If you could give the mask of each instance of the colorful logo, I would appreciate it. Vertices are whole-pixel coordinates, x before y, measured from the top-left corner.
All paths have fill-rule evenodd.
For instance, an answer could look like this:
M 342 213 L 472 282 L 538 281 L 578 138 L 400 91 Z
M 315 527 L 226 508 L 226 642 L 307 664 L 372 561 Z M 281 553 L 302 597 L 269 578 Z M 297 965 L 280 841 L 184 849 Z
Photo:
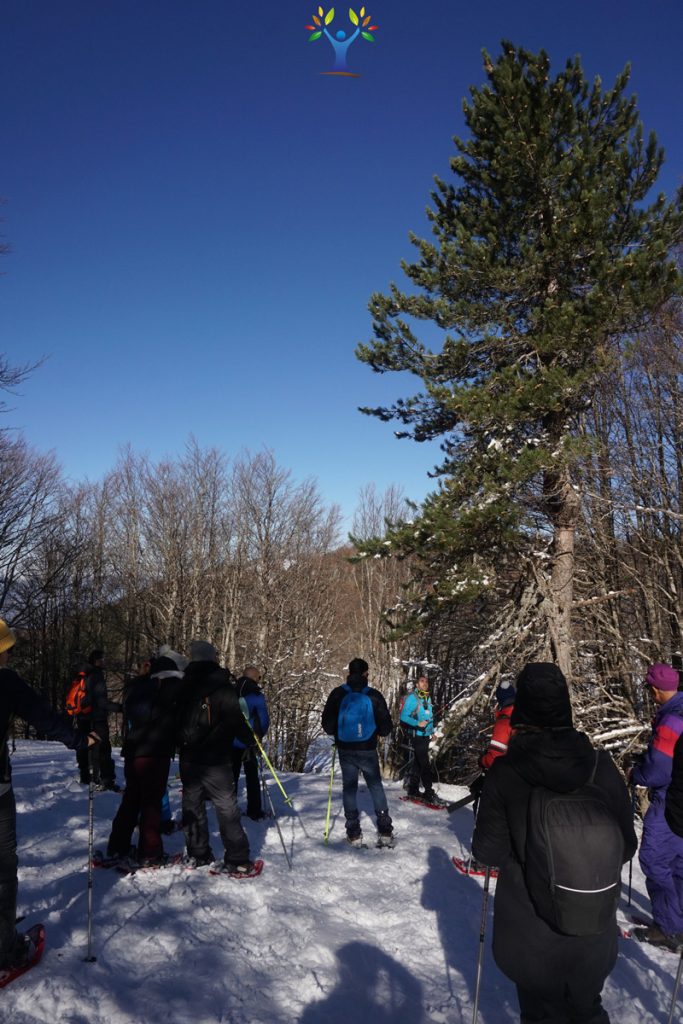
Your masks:
M 310 31 L 309 42 L 317 42 L 324 34 L 334 50 L 335 60 L 333 70 L 323 74 L 344 75 L 355 77 L 360 77 L 347 69 L 347 52 L 359 36 L 371 43 L 375 41 L 372 33 L 378 29 L 378 25 L 370 25 L 371 17 L 366 14 L 365 6 L 361 8 L 358 15 L 353 9 L 349 9 L 349 19 L 351 24 L 355 29 L 350 36 L 342 28 L 332 34 L 328 29 L 335 17 L 335 9 L 331 8 L 326 14 L 320 6 L 317 15 L 312 16 L 313 24 L 305 27 Z

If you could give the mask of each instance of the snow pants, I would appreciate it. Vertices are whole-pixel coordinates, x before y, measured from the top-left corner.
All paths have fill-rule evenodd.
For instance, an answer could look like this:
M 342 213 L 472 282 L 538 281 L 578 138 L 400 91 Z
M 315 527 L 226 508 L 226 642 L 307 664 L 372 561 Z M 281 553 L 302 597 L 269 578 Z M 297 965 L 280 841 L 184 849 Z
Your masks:
M 646 878 L 646 884 L 652 907 L 653 921 L 667 934 L 683 933 L 683 839 L 671 831 L 664 817 L 664 799 L 653 801 L 645 815 L 639 861 Z
M 237 794 L 238 782 L 242 765 L 244 769 L 247 799 L 247 815 L 252 818 L 258 818 L 262 816 L 261 793 L 258 763 L 255 751 L 251 749 L 233 748 L 232 757 L 235 790 Z
M 138 855 L 140 859 L 157 858 L 164 852 L 160 833 L 161 815 L 161 805 L 167 782 L 170 763 L 170 757 L 140 757 L 124 759 L 124 772 L 126 784 L 119 809 L 113 821 L 108 846 L 109 855 L 128 855 L 133 832 L 139 822 Z
M 249 861 L 249 842 L 240 822 L 240 812 L 236 798 L 232 764 L 206 765 L 181 760 L 180 774 L 183 787 L 182 810 L 187 854 L 201 862 L 211 862 L 214 858 L 211 850 L 205 801 L 210 800 L 214 806 L 225 851 L 224 860 L 226 864 L 237 865 Z
M 17 946 L 16 921 L 17 886 L 17 874 L 18 860 L 16 850 L 16 806 L 13 792 L 11 789 L 0 797 L 0 969 L 11 966 Z
M 378 756 L 376 750 L 353 750 L 346 748 L 338 749 L 343 785 L 343 803 L 346 821 L 347 836 L 354 838 L 361 833 L 359 814 L 357 803 L 357 791 L 361 771 L 373 802 L 379 833 L 387 835 L 392 835 L 392 820 L 388 812 L 388 805 L 381 778 Z
M 550 999 L 546 996 L 540 997 L 534 993 L 518 986 L 517 991 L 521 1017 L 521 1024 L 609 1024 L 609 1017 L 602 1006 L 600 994 L 586 993 L 579 1002 L 567 992 L 556 999 Z
M 411 765 L 407 791 L 411 795 L 417 795 L 421 781 L 425 792 L 431 792 L 433 787 L 433 779 L 429 759 L 429 748 L 430 740 L 428 736 L 412 736 L 413 761 Z

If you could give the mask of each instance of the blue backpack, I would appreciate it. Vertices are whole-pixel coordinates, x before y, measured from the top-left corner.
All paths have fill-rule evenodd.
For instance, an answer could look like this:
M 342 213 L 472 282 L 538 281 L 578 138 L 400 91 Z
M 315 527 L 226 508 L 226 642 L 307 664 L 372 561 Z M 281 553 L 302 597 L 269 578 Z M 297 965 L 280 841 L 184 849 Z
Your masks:
M 372 702 L 368 695 L 369 687 L 365 686 L 362 691 L 354 691 L 348 684 L 344 684 L 343 689 L 347 691 L 341 701 L 338 718 L 337 737 L 339 741 L 347 743 L 355 743 L 368 741 L 377 730 Z

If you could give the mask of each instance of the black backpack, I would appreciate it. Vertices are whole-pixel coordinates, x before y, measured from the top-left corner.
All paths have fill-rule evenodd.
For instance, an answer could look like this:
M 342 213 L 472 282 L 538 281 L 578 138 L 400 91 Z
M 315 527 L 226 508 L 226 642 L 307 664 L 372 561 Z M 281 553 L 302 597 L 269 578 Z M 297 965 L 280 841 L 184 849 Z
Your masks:
M 594 783 L 599 754 L 596 750 L 592 773 L 586 784 L 568 793 L 558 793 L 541 786 L 532 788 L 528 807 L 524 875 L 527 888 L 537 914 L 559 932 L 574 936 L 594 935 L 606 930 L 613 921 L 620 894 L 624 846 L 622 831 L 601 790 Z
M 208 737 L 213 725 L 212 720 L 211 696 L 207 695 L 184 706 L 181 727 L 178 742 L 179 747 L 196 747 L 203 743 Z

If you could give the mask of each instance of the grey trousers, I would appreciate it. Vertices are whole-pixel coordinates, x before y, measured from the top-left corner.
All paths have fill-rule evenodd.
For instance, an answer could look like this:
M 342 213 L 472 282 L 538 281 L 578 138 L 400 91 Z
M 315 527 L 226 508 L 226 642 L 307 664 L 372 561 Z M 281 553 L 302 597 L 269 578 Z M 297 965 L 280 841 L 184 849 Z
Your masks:
M 249 860 L 249 841 L 240 823 L 240 811 L 236 799 L 232 763 L 216 765 L 205 765 L 180 760 L 180 775 L 183 787 L 182 808 L 183 824 L 188 855 L 206 863 L 214 858 L 211 850 L 205 801 L 210 800 L 214 807 L 225 852 L 224 861 L 229 864 L 242 864 Z

